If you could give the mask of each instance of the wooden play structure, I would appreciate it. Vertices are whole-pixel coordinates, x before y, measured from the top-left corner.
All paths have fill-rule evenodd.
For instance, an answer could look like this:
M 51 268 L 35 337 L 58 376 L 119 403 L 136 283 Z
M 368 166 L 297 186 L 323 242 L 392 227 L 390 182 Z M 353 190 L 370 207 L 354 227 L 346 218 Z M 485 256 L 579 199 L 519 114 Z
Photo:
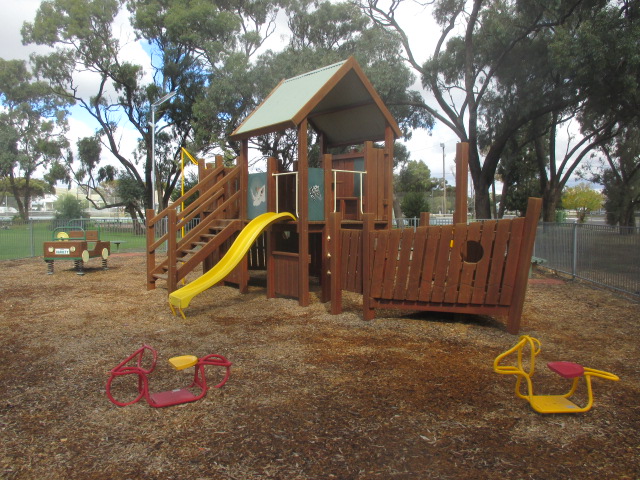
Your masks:
M 297 298 L 301 306 L 309 305 L 309 281 L 320 282 L 322 302 L 331 302 L 331 313 L 341 312 L 343 290 L 363 294 L 364 319 L 373 318 L 376 309 L 389 308 L 506 316 L 508 331 L 518 333 L 535 233 L 542 201 L 531 198 L 525 218 L 467 223 L 467 144 L 457 145 L 457 193 L 454 225 L 428 226 L 428 214 L 422 215 L 420 227 L 415 230 L 392 230 L 393 182 L 393 146 L 401 130 L 354 58 L 281 82 L 265 100 L 232 134 L 231 139 L 241 142 L 241 154 L 232 167 L 217 158 L 214 164 L 199 163 L 199 183 L 159 214 L 147 209 L 147 287 L 152 290 L 159 280 L 165 280 L 169 293 L 176 291 L 187 274 L 202 265 L 203 273 L 209 271 L 231 246 L 233 241 L 251 220 L 267 212 L 290 212 L 297 219 L 270 224 L 224 280 L 246 292 L 251 270 L 266 270 L 266 295 Z M 292 168 L 284 172 L 277 158 L 268 158 L 266 172 L 248 173 L 249 138 L 288 129 L 297 130 L 297 159 Z M 321 145 L 319 167 L 310 167 L 308 155 L 308 129 L 318 133 Z M 166 258 L 155 253 L 164 244 L 168 245 Z M 181 230 L 190 227 L 182 237 Z
M 100 233 L 98 229 L 94 230 L 85 230 L 79 227 L 69 226 L 55 229 L 52 234 L 52 240 L 44 242 L 43 246 L 44 260 L 47 264 L 48 274 L 54 274 L 54 261 L 59 260 L 67 260 L 74 261 L 74 265 L 77 275 L 84 275 L 84 263 L 88 262 L 90 258 L 101 258 L 103 269 L 107 270 L 107 260 L 110 254 L 110 242 L 100 240 Z

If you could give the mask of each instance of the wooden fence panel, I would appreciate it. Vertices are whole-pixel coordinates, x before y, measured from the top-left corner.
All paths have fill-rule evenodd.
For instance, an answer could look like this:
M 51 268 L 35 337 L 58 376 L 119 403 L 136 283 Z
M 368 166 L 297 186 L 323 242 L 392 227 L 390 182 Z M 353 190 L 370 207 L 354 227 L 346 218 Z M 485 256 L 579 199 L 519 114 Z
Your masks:
M 453 239 L 453 226 L 443 226 L 442 229 L 437 252 L 434 279 L 432 288 L 431 301 L 432 302 L 440 303 L 444 301 L 444 297 L 450 258 L 450 253 L 451 243 Z
M 416 234 L 411 230 L 404 230 L 400 243 L 400 249 L 398 255 L 398 265 L 393 296 L 394 300 L 405 300 L 408 283 L 408 277 L 412 255 L 413 241 Z
M 371 279 L 365 279 L 365 281 L 370 281 L 370 295 L 375 298 L 380 298 L 382 295 L 382 289 L 384 278 L 385 262 L 387 254 L 387 248 L 389 237 L 388 231 L 376 231 L 371 236 L 371 244 L 370 251 L 372 255 L 372 262 L 373 266 L 371 270 Z
M 497 305 L 499 299 L 504 270 L 504 266 L 512 220 L 499 220 L 497 224 L 496 232 L 493 249 L 488 283 L 487 294 L 485 298 L 485 304 L 493 305 Z
M 482 227 L 482 231 L 480 240 L 480 244 L 482 249 L 482 259 L 478 262 L 475 274 L 474 283 L 472 291 L 471 303 L 476 304 L 484 304 L 486 299 L 486 294 L 488 286 L 490 269 L 497 224 L 497 220 L 486 220 L 481 223 Z
M 418 298 L 419 302 L 429 302 L 431 299 L 431 294 L 433 290 L 433 285 L 435 274 L 435 266 L 439 253 L 440 238 L 442 235 L 443 227 L 425 227 L 427 234 L 427 238 L 423 258 L 421 282 L 420 283 Z
M 341 242 L 342 256 L 347 261 L 343 264 L 342 273 L 342 289 L 358 293 L 362 293 L 362 275 L 361 268 L 359 264 L 362 255 L 361 250 L 361 238 L 362 232 L 358 230 L 354 230 L 342 229 L 340 235 L 339 241 Z
M 525 221 L 524 217 L 513 219 L 512 223 L 509 242 L 505 262 L 505 268 L 500 295 L 498 303 L 502 305 L 510 305 L 515 284 L 521 247 L 523 239 L 523 232 Z
M 458 296 L 456 300 L 457 303 L 471 303 L 474 281 L 476 272 L 482 259 L 487 254 L 476 251 L 474 246 L 477 242 L 479 246 L 482 233 L 482 228 L 483 224 L 480 222 L 474 222 L 469 225 L 467 229 L 467 235 L 466 242 L 462 250 L 463 258 L 462 268 L 460 278 Z
M 392 298 L 396 279 L 396 271 L 398 260 L 398 251 L 401 238 L 402 230 L 396 229 L 398 230 L 391 230 L 389 234 L 389 242 L 387 250 L 386 265 L 384 270 L 383 289 L 382 294 L 383 298 Z
M 417 228 L 413 241 L 413 247 L 410 265 L 410 272 L 408 276 L 408 282 L 405 296 L 408 301 L 415 301 L 418 299 L 418 295 L 421 283 L 423 262 L 425 251 L 427 235 L 427 227 Z
M 466 244 L 466 241 L 468 228 L 466 224 L 457 224 L 454 228 L 453 244 L 450 247 L 449 264 L 446 281 L 444 301 L 447 303 L 455 303 L 457 299 L 462 267 L 462 251 Z
M 300 284 L 298 274 L 299 255 L 294 253 L 286 252 L 277 252 L 273 251 L 274 271 L 275 294 L 289 297 L 298 298 L 300 290 Z

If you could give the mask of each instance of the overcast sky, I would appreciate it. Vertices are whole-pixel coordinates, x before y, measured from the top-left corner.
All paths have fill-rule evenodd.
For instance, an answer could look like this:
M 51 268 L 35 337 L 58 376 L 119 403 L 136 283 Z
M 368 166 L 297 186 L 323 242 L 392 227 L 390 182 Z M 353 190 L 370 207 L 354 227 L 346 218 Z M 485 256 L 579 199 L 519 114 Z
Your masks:
M 407 143 L 410 150 L 412 159 L 425 161 L 431 170 L 432 176 L 441 177 L 443 169 L 441 142 L 445 144 L 446 174 L 448 183 L 454 183 L 453 167 L 457 138 L 445 127 L 436 125 L 431 135 L 424 131 L 415 131 L 411 141 Z M 40 0 L 2 0 L 3 25 L 0 31 L 0 57 L 6 59 L 27 59 L 35 48 L 22 45 L 20 31 L 23 23 L 34 19 Z M 439 33 L 428 12 L 424 8 L 413 2 L 405 2 L 399 13 L 401 24 L 406 30 L 414 49 L 420 61 L 427 60 Z M 137 63 L 149 63 L 149 58 L 139 44 L 134 41 L 126 18 L 122 17 L 116 29 L 122 32 L 127 56 Z M 77 139 L 94 134 L 95 125 L 90 123 L 90 118 L 76 108 L 72 113 L 70 120 L 70 141 L 74 146 Z M 130 152 L 135 148 L 136 138 L 134 131 L 123 131 L 121 140 L 125 146 L 125 151 Z M 272 41 L 279 42 L 279 36 L 275 35 Z M 91 78 L 85 78 L 86 82 L 91 82 Z

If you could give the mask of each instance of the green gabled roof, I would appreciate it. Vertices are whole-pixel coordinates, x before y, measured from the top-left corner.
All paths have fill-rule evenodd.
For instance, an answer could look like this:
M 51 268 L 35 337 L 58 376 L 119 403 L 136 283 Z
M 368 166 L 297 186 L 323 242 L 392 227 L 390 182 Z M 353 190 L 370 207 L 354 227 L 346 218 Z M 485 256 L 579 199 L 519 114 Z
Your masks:
M 384 139 L 386 125 L 391 126 L 397 139 L 400 135 L 399 127 L 353 57 L 347 60 L 282 81 L 258 107 L 243 122 L 231 135 L 232 141 L 297 127 L 306 117 L 316 131 L 323 133 L 328 145 L 358 143 L 369 140 L 375 141 Z

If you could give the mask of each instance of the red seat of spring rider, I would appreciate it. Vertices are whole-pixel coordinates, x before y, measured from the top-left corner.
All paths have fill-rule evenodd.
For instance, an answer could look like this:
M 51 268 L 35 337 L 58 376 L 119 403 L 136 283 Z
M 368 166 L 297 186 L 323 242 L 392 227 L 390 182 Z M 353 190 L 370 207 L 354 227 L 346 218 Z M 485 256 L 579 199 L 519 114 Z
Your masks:
M 584 368 L 580 365 L 572 362 L 560 361 L 555 362 L 549 362 L 547 365 L 551 370 L 565 378 L 574 378 L 582 376 L 584 373 Z

